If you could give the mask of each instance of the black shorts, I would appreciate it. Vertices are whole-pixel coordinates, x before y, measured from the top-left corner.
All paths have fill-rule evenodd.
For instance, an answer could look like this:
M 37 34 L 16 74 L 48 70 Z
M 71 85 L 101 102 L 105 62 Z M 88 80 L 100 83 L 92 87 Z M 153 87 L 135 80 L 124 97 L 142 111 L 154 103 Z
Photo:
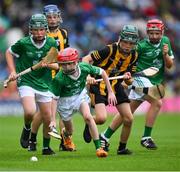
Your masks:
M 106 91 L 106 95 L 101 95 L 99 89 L 100 88 L 96 85 L 92 85 L 90 88 L 89 93 L 90 91 L 91 105 L 94 106 L 96 104 L 101 103 L 105 103 L 103 104 L 108 105 L 108 98 L 107 93 Z M 125 91 L 124 90 L 123 86 L 121 84 L 117 84 L 119 85 L 116 85 L 115 90 L 115 94 L 117 101 L 117 105 L 119 104 L 126 103 L 124 102 L 130 103 L 130 101 Z

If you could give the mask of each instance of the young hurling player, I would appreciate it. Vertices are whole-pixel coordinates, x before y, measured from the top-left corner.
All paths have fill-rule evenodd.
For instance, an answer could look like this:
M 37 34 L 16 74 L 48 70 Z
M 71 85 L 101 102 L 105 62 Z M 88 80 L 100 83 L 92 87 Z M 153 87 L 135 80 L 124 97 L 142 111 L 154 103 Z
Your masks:
M 51 90 L 55 96 L 59 96 L 58 105 L 57 109 L 65 126 L 65 127 L 62 131 L 62 138 L 65 146 L 67 150 L 73 151 L 75 150 L 75 146 L 72 140 L 73 128 L 71 119 L 73 114 L 75 110 L 78 110 L 82 115 L 89 128 L 92 137 L 96 148 L 96 155 L 99 157 L 106 157 L 107 153 L 101 148 L 98 131 L 97 127 L 93 118 L 90 112 L 90 106 L 89 108 L 90 99 L 87 93 L 86 86 L 86 79 L 89 74 L 98 75 L 102 77 L 107 87 L 108 99 L 108 103 L 114 105 L 117 103 L 115 96 L 113 92 L 106 73 L 103 69 L 82 62 L 78 63 L 79 54 L 76 49 L 72 48 L 67 48 L 59 52 L 58 59 L 58 63 L 60 64 L 61 68 L 57 75 L 52 81 Z
M 159 72 L 153 77 L 146 77 L 148 78 L 140 77 L 135 77 L 133 85 L 137 87 L 149 87 L 163 83 L 165 78 L 165 69 L 169 69 L 172 67 L 174 58 L 170 42 L 168 37 L 164 36 L 164 24 L 161 20 L 155 19 L 149 21 L 148 20 L 146 29 L 148 38 L 141 41 L 138 45 L 137 50 L 139 55 L 138 56 L 138 62 L 137 71 L 140 71 L 149 67 L 153 66 L 158 68 Z M 156 100 L 143 94 L 139 95 L 139 94 L 132 90 L 131 91 L 129 97 L 132 100 L 131 105 L 132 113 L 134 113 L 136 109 L 137 109 L 142 102 L 147 101 L 150 103 L 150 107 L 146 115 L 146 119 L 145 124 L 144 133 L 141 140 L 141 145 L 147 148 L 148 149 L 156 149 L 157 147 L 152 138 L 151 139 L 151 134 L 154 123 L 162 105 L 162 100 Z
M 88 55 L 83 58 L 83 62 L 93 63 L 93 65 L 98 66 L 104 69 L 109 77 L 112 77 L 125 74 L 126 77 L 125 82 L 130 82 L 131 78 L 131 73 L 134 73 L 136 69 L 137 54 L 134 49 L 138 40 L 138 32 L 137 28 L 131 25 L 125 25 L 120 33 L 120 36 L 118 42 L 108 45 L 103 49 L 99 51 L 95 51 Z M 127 96 L 121 83 L 122 83 L 123 79 L 119 79 L 110 81 L 112 87 L 117 99 L 116 107 L 121 116 L 123 120 L 123 127 L 122 129 L 120 145 L 118 149 L 118 154 L 132 154 L 126 147 L 127 142 L 131 129 L 133 118 L 130 108 L 128 96 Z M 107 101 L 107 89 L 103 81 L 99 83 L 90 86 L 90 90 L 91 100 L 95 108 L 95 114 L 94 119 L 97 124 L 102 124 L 106 121 L 107 115 L 106 109 Z M 90 142 L 91 140 L 88 127 L 86 124 L 84 132 L 84 138 L 86 142 Z M 108 133 L 109 135 L 113 133 L 112 129 L 108 128 Z M 96 75 L 95 78 L 99 78 Z
M 51 79 L 51 75 L 50 70 L 46 68 L 42 68 L 37 70 L 36 70 L 26 74 L 17 79 L 17 84 L 19 93 L 24 111 L 24 125 L 20 140 L 21 145 L 23 148 L 27 148 L 29 143 L 29 137 L 31 129 L 31 124 L 33 117 L 37 110 L 36 103 L 42 116 L 43 126 L 43 146 L 42 155 L 50 155 L 55 153 L 49 146 L 50 142 L 50 136 L 48 135 L 50 122 L 51 122 L 51 108 L 52 94 L 48 90 L 48 85 L 46 81 Z M 49 51 L 51 47 L 56 47 L 56 43 L 55 40 L 49 37 L 46 37 L 46 33 L 48 26 L 46 18 L 43 14 L 36 14 L 31 17 L 29 24 L 29 31 L 30 35 L 19 40 L 6 51 L 6 58 L 8 67 L 10 72 L 9 79 L 14 80 L 16 79 L 16 74 L 32 66 L 42 60 L 42 58 L 46 56 L 47 52 Z M 16 60 L 13 58 L 16 57 Z
M 67 30 L 60 28 L 60 25 L 63 21 L 61 16 L 61 12 L 59 8 L 55 5 L 51 4 L 52 5 L 48 5 L 44 6 L 43 12 L 47 19 L 48 23 L 48 27 L 49 29 L 47 33 L 47 36 L 49 36 L 55 39 L 57 43 L 59 51 L 67 47 L 69 47 L 68 41 L 68 37 Z M 42 122 L 42 118 L 40 114 L 40 112 L 38 112 L 34 117 L 34 119 L 32 123 L 31 137 L 30 139 L 29 150 L 34 151 L 36 150 L 37 138 L 36 140 L 38 130 L 40 125 Z M 52 101 L 51 114 L 52 115 L 51 120 L 52 120 L 50 126 L 52 131 L 49 133 L 56 137 L 60 135 L 59 134 L 56 129 L 56 117 L 57 101 L 54 97 Z M 59 70 L 59 67 L 57 63 L 56 69 L 51 70 L 52 78 L 54 78 L 56 74 Z M 60 150 L 66 150 L 64 146 L 62 139 L 59 147 Z M 59 123 L 60 131 L 64 126 L 61 120 L 60 119 Z M 51 80 L 47 81 L 51 84 Z M 48 67 L 51 67 L 51 64 L 49 64 Z

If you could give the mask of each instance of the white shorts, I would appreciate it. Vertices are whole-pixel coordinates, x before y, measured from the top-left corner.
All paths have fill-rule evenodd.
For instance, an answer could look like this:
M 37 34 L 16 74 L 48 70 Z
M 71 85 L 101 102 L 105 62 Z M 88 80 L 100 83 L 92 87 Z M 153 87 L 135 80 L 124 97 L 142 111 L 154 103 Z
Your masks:
M 43 103 L 47 102 L 51 102 L 52 100 L 52 96 L 53 96 L 51 92 L 49 91 L 44 92 L 36 90 L 29 86 L 21 86 L 19 87 L 18 88 L 19 94 L 21 98 L 28 96 L 33 97 L 35 97 L 35 100 L 38 102 L 45 102 Z
M 60 117 L 61 117 L 63 121 L 68 121 L 70 120 L 72 116 L 74 111 L 79 111 L 80 106 L 83 102 L 87 102 L 88 104 L 90 103 L 90 99 L 87 93 L 87 91 L 88 90 L 84 89 L 83 90 L 80 94 L 69 97 L 67 97 L 59 98 L 58 103 L 58 105 L 57 110 L 60 115 Z
M 136 87 L 141 87 L 139 88 L 146 87 L 152 87 L 153 85 L 148 78 L 144 77 L 135 77 L 132 85 Z M 146 100 L 142 97 L 146 94 L 142 93 L 140 93 L 132 89 L 131 90 L 129 94 L 129 99 L 132 100 L 138 100 L 143 101 Z

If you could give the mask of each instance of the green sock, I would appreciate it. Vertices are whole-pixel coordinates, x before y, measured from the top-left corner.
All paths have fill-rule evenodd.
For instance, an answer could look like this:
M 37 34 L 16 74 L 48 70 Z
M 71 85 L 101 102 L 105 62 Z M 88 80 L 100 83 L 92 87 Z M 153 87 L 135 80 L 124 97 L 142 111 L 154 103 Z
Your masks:
M 43 136 L 43 147 L 45 148 L 49 147 L 50 142 L 50 138 L 44 138 Z
M 152 128 L 152 127 L 145 126 L 144 133 L 143 137 L 146 137 L 151 136 Z
M 95 144 L 96 150 L 100 148 L 101 146 L 99 138 L 98 140 L 93 140 L 94 144 Z
M 109 139 L 110 139 L 110 138 L 113 134 L 115 131 L 113 131 L 109 126 L 105 132 L 104 131 L 104 136 Z

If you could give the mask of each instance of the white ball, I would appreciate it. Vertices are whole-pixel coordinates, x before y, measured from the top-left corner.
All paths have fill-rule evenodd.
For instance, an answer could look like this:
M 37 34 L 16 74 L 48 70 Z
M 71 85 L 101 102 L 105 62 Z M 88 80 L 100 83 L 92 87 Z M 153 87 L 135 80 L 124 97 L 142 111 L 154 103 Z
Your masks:
M 38 158 L 36 156 L 32 156 L 30 159 L 30 161 L 38 161 Z

